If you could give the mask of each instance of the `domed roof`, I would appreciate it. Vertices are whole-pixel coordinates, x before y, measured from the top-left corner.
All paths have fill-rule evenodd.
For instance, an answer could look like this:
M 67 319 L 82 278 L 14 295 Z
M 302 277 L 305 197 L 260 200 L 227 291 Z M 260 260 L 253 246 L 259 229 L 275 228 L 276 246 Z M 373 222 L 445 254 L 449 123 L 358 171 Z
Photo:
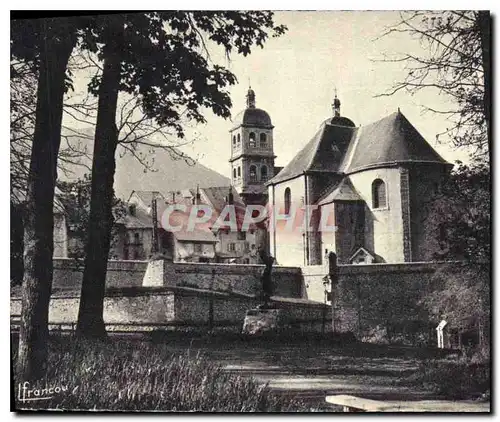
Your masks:
M 248 126 L 266 128 L 273 128 L 272 124 L 271 119 L 268 113 L 262 109 L 256 108 L 247 108 L 236 116 L 233 121 L 233 129 L 242 126 Z
M 247 126 L 272 129 L 273 128 L 269 114 L 265 111 L 261 109 L 255 107 L 255 92 L 250 86 L 247 92 L 246 99 L 247 108 L 236 116 L 233 121 L 233 126 L 231 130 L 233 130 L 241 126 Z
M 334 116 L 334 117 L 326 119 L 323 123 L 324 124 L 334 125 L 336 126 L 355 127 L 355 125 L 353 121 L 346 117 L 340 116 Z

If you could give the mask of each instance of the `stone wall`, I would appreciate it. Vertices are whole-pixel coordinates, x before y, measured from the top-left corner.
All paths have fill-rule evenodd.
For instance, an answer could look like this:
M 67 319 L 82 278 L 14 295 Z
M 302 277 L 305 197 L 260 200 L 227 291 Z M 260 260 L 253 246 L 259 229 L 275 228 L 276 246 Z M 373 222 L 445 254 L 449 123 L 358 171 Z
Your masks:
M 122 287 L 141 286 L 144 274 L 147 267 L 147 261 L 129 261 L 109 260 L 106 283 L 106 287 Z M 53 260 L 54 264 L 53 287 L 54 290 L 65 289 L 76 290 L 80 290 L 83 274 L 83 262 L 78 263 L 71 259 L 58 258 Z
M 336 317 L 339 331 L 351 331 L 359 338 L 367 338 L 373 335 L 376 330 L 385 330 L 388 337 L 395 336 L 413 331 L 417 331 L 422 334 L 428 333 L 429 327 L 429 317 L 418 303 L 421 297 L 433 289 L 432 277 L 435 272 L 444 263 L 406 263 L 402 264 L 339 265 L 339 282 L 334 292 L 336 297 Z M 302 268 L 304 279 L 304 297 L 312 301 L 325 302 L 325 287 L 322 280 L 327 270 L 326 266 L 310 266 Z
M 164 269 L 165 279 L 162 284 L 156 283 L 149 284 L 155 286 L 171 286 L 186 287 L 222 291 L 233 291 L 250 294 L 258 294 L 261 285 L 260 276 L 264 268 L 264 265 L 246 265 L 202 263 L 173 263 L 169 261 L 164 261 Z M 138 287 L 142 285 L 148 264 L 148 261 L 109 261 L 107 274 L 106 287 Z M 54 259 L 54 269 L 53 290 L 80 290 L 83 268 L 70 259 Z M 278 296 L 300 298 L 302 289 L 302 278 L 300 268 L 288 267 L 275 267 L 273 271 L 274 293 Z
M 106 324 L 117 325 L 124 329 L 129 324 L 165 324 L 174 320 L 174 294 L 170 291 L 142 291 L 136 292 L 122 289 L 114 292 L 107 292 L 104 302 L 104 310 L 103 317 Z M 49 323 L 55 325 L 71 326 L 77 323 L 79 303 L 79 293 L 70 291 L 60 291 L 51 297 L 49 312 Z M 17 319 L 21 312 L 21 299 L 17 297 L 11 297 L 11 318 Z
M 210 326 L 214 328 L 230 326 L 237 330 L 241 330 L 247 310 L 254 308 L 259 302 L 254 296 L 223 292 L 212 292 L 189 288 L 173 287 L 165 288 L 142 287 L 138 288 L 125 288 L 107 289 L 104 305 L 104 319 L 108 330 L 150 330 L 160 327 L 185 326 L 198 328 Z M 326 331 L 330 329 L 328 308 L 319 304 L 309 302 L 305 300 L 273 297 L 272 300 L 277 308 L 284 309 L 284 322 L 286 326 L 298 328 L 305 331 L 320 330 L 324 319 Z M 69 291 L 59 291 L 52 296 L 50 304 L 49 323 L 67 329 L 74 328 L 77 321 L 79 298 L 79 294 Z M 14 322 L 19 319 L 21 308 L 21 297 L 11 297 L 11 318 Z
M 168 286 L 185 287 L 217 291 L 235 292 L 253 295 L 259 294 L 261 290 L 261 283 L 260 278 L 264 265 L 248 265 L 201 263 L 175 263 L 165 260 L 151 263 L 150 266 L 156 267 L 154 273 L 148 273 L 144 281 L 144 286 Z M 300 268 L 286 267 L 274 267 L 272 271 L 274 291 L 275 296 L 300 298 L 302 294 L 302 276 Z

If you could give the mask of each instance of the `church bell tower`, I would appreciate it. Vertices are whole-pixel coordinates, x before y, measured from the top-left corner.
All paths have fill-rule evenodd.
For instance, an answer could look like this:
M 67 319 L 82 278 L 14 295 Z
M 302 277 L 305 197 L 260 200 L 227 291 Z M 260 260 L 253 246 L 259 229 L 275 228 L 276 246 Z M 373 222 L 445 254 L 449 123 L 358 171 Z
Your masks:
M 246 109 L 235 117 L 233 126 L 230 131 L 231 145 L 231 157 L 229 161 L 231 165 L 231 182 L 246 204 L 257 204 L 264 205 L 267 201 L 267 190 L 265 183 L 274 176 L 274 163 L 275 157 L 273 147 L 273 126 L 269 114 L 265 111 L 256 107 L 255 91 L 249 87 L 246 97 Z

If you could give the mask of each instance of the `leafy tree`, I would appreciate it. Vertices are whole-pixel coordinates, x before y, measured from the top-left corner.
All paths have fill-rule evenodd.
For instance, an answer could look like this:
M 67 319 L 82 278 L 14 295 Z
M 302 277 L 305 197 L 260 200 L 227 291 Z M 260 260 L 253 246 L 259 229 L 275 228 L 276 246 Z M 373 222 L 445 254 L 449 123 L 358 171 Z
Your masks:
M 270 31 L 275 35 L 282 35 L 286 29 L 282 26 L 275 26 L 272 12 L 150 12 L 129 14 L 101 16 L 96 19 L 94 29 L 85 40 L 84 47 L 95 53 L 103 63 L 103 73 L 95 77 L 88 88 L 99 96 L 99 100 L 93 159 L 91 205 L 83 282 L 77 330 L 83 336 L 104 336 L 103 307 L 107 260 L 110 246 L 110 235 L 112 223 L 111 206 L 115 168 L 115 153 L 118 142 L 118 130 L 116 124 L 117 98 L 120 91 L 139 97 L 144 115 L 155 120 L 157 124 L 173 128 L 180 139 L 184 137 L 181 113 L 189 120 L 201 123 L 205 122 L 202 109 L 207 108 L 217 115 L 226 118 L 230 116 L 231 101 L 225 87 L 236 83 L 236 77 L 227 69 L 211 62 L 205 41 L 210 40 L 223 47 L 227 56 L 235 49 L 238 54 L 248 55 L 254 45 L 262 47 Z
M 456 168 L 437 193 L 431 206 L 425 229 L 428 244 L 427 259 L 455 261 L 440 268 L 432 278 L 432 291 L 424 294 L 421 303 L 436 321 L 444 317 L 456 328 L 463 330 L 468 329 L 475 325 L 481 342 L 484 346 L 485 323 L 490 317 L 490 293 L 491 273 L 490 269 L 491 249 L 491 184 L 489 166 L 483 162 L 474 162 L 470 167 L 458 162 Z
M 490 109 L 491 97 L 491 19 L 488 11 L 413 11 L 401 13 L 399 23 L 389 28 L 383 36 L 395 34 L 406 34 L 420 41 L 422 48 L 422 54 L 407 53 L 402 56 L 385 60 L 405 64 L 407 71 L 406 79 L 398 82 L 387 92 L 381 95 L 392 95 L 402 89 L 412 94 L 422 89 L 434 89 L 452 100 L 455 105 L 452 109 L 441 110 L 428 108 L 428 110 L 446 116 L 450 122 L 450 126 L 443 134 L 449 135 L 454 145 L 470 147 L 473 156 L 487 157 L 491 140 L 491 113 Z
M 421 303 L 427 310 L 434 321 L 438 321 L 443 318 L 447 320 L 453 328 L 459 328 L 462 332 L 473 328 L 479 335 L 479 342 L 482 346 L 486 345 L 485 339 L 487 330 L 487 322 L 490 316 L 491 303 L 490 296 L 491 273 L 489 263 L 479 262 L 463 262 L 450 264 L 440 268 L 434 275 L 432 279 L 433 290 L 422 297 Z
M 430 204 L 430 210 L 425 223 L 426 242 L 428 246 L 426 253 L 426 259 L 451 260 L 466 260 L 471 262 L 484 261 L 489 261 L 491 252 L 491 178 L 489 166 L 483 162 L 476 162 L 471 165 L 466 165 L 458 161 L 456 168 L 440 187 Z

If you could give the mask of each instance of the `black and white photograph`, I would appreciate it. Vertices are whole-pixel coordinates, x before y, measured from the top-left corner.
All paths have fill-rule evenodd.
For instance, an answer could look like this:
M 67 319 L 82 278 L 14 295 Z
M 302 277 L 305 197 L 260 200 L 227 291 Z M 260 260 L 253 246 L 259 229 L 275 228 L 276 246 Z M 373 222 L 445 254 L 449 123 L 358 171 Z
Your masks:
M 52 11 L 10 11 L 10 411 L 15 413 L 110 412 L 234 414 L 331 413 L 492 413 L 492 243 L 492 46 L 494 13 L 488 10 L 252 10 L 250 3 L 238 10 Z

